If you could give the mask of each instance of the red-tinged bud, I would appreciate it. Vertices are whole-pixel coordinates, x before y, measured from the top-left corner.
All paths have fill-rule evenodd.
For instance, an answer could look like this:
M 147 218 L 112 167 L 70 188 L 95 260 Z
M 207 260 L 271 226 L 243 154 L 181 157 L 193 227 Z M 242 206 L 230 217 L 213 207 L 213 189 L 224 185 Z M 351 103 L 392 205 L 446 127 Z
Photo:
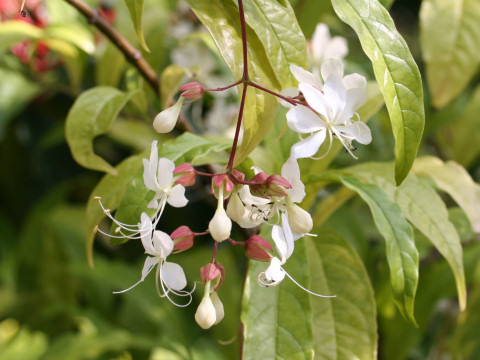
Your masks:
M 205 87 L 199 83 L 197 82 L 190 82 L 185 84 L 178 90 L 183 93 L 180 95 L 190 100 L 197 100 L 201 98 L 204 91 L 205 91 Z
M 244 181 L 245 177 L 245 174 L 239 171 L 234 169 L 233 171 L 232 169 L 232 176 L 234 181 Z
M 200 268 L 200 274 L 203 282 L 211 281 L 211 280 L 215 279 L 221 275 L 221 271 L 218 268 L 214 263 L 210 263 Z
M 181 226 L 175 230 L 170 236 L 171 238 L 174 242 L 174 249 L 182 250 L 186 250 L 192 247 L 194 242 L 194 236 L 195 236 L 193 232 L 189 227 L 185 226 Z
M 194 167 L 189 163 L 185 163 L 178 165 L 173 172 L 175 174 L 182 174 L 182 176 L 175 181 L 176 184 L 180 184 L 184 186 L 191 186 L 195 183 L 196 179 L 196 173 Z
M 214 291 L 218 291 L 218 290 L 222 285 L 225 279 L 225 268 L 219 263 L 215 261 L 214 264 L 216 267 L 220 272 L 220 278 L 218 282 L 214 288 Z
M 224 186 L 225 192 L 225 198 L 227 197 L 229 192 L 230 193 L 233 189 L 234 185 L 232 181 L 230 179 L 227 174 L 218 174 L 213 176 L 212 181 L 212 192 L 216 194 L 215 188 L 219 189 L 225 182 L 225 188 Z
M 258 235 L 252 235 L 247 241 L 245 246 L 245 250 L 246 256 L 252 259 L 260 261 L 269 261 L 272 257 L 273 249 L 271 245 L 262 237 Z M 271 253 L 267 252 L 268 249 Z
M 252 195 L 260 197 L 266 197 L 264 196 L 270 197 L 266 192 L 267 188 L 266 183 L 268 176 L 265 172 L 261 172 L 257 174 L 249 181 L 254 184 L 250 184 L 250 191 Z
M 267 180 L 266 181 L 267 190 L 267 194 L 271 196 L 288 196 L 288 192 L 287 189 L 291 189 L 292 185 L 285 178 L 280 175 L 276 174 L 269 176 Z

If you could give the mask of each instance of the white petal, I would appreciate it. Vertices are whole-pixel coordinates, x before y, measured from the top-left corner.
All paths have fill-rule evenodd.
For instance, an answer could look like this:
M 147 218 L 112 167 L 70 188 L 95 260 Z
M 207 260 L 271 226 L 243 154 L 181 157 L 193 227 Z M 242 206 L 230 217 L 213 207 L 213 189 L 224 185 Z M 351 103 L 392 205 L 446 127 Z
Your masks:
M 188 202 L 188 200 L 185 196 L 185 188 L 182 184 L 178 184 L 171 188 L 168 194 L 168 197 L 167 202 L 172 206 L 177 208 L 186 206 Z
M 164 262 L 161 268 L 161 273 L 162 279 L 165 284 L 168 288 L 176 291 L 181 290 L 186 287 L 187 283 L 186 277 L 183 269 L 180 265 L 173 263 L 168 262 Z
M 289 97 L 293 98 L 299 95 L 299 92 L 297 88 L 296 88 L 290 87 L 292 88 L 287 88 L 282 90 L 280 93 L 282 95 L 286 97 Z M 277 98 L 281 105 L 288 108 L 292 108 L 295 106 L 288 102 L 279 98 Z
M 144 170 L 143 177 L 146 187 L 153 191 L 157 191 L 158 185 L 156 177 L 157 171 L 158 162 L 158 158 L 157 141 L 156 140 L 152 142 L 151 147 L 150 160 L 143 159 Z
M 216 319 L 214 325 L 219 323 L 224 317 L 224 308 L 223 304 L 220 299 L 216 291 L 214 291 L 211 295 L 211 300 L 214 306 L 216 314 Z
M 346 89 L 358 88 L 365 89 L 366 87 L 367 82 L 365 77 L 359 74 L 355 73 L 347 75 L 343 78 L 343 83 Z
M 332 59 L 327 59 L 322 65 L 321 69 L 321 73 L 324 80 L 325 80 L 332 75 L 335 75 L 341 78 L 343 78 L 344 69 L 343 68 L 343 64 L 340 60 L 331 58 Z
M 272 228 L 272 232 L 271 234 L 272 238 L 274 241 L 276 248 L 277 251 L 281 257 L 283 263 L 286 259 L 286 255 L 288 250 L 287 247 L 287 242 L 286 242 L 282 227 L 278 225 L 274 225 Z
M 334 58 L 340 60 L 344 58 L 348 53 L 348 46 L 347 42 L 345 38 L 338 36 L 334 36 L 326 46 L 324 50 L 323 58 L 326 59 Z
M 342 81 L 342 78 L 335 74 L 328 77 L 325 83 L 324 90 L 324 94 L 325 98 L 329 103 L 332 110 L 332 118 L 328 120 L 335 122 L 337 121 L 339 116 L 343 111 L 346 103 L 347 97 L 347 93 Z
M 298 66 L 294 64 L 290 65 L 290 71 L 299 82 L 299 83 L 303 83 L 308 84 L 320 90 L 322 89 L 322 84 L 321 79 L 317 76 Z
M 171 186 L 173 179 L 173 172 L 175 168 L 175 164 L 171 160 L 164 158 L 160 158 L 158 165 L 158 175 L 157 175 L 159 187 L 162 189 L 166 189 Z
M 355 112 L 360 106 L 364 104 L 367 98 L 367 94 L 365 89 L 356 88 L 352 88 L 347 91 L 347 100 L 345 106 L 341 115 L 338 119 L 337 124 L 341 124 L 344 123 L 352 118 Z
M 142 271 L 142 276 L 140 281 L 144 281 L 145 278 L 150 272 L 158 262 L 160 260 L 156 257 L 150 257 L 150 256 L 146 258 L 144 264 Z
M 291 157 L 295 159 L 303 158 L 307 158 L 311 157 L 316 154 L 318 150 L 322 144 L 325 140 L 326 136 L 326 130 L 321 130 L 308 137 L 301 141 L 293 145 L 291 149 Z
M 309 105 L 316 111 L 324 116 L 329 120 L 332 116 L 332 111 L 331 106 L 328 100 L 322 92 L 314 87 L 303 83 L 299 83 L 299 88 L 306 100 Z
M 159 230 L 155 230 L 153 234 L 152 240 L 155 251 L 161 258 L 165 259 L 172 252 L 174 245 L 173 241 L 170 237 L 169 235 L 164 232 Z
M 325 49 L 327 45 L 330 41 L 330 33 L 327 25 L 322 23 L 318 23 L 316 27 L 312 37 L 311 43 L 312 55 L 313 60 L 318 63 L 322 61 L 323 56 Z
M 157 195 L 155 195 L 153 199 L 148 203 L 147 207 L 150 208 L 157 209 L 159 205 L 158 202 L 159 196 Z
M 284 271 L 281 267 L 281 263 L 279 259 L 275 257 L 273 258 L 272 258 L 269 266 L 265 272 L 265 278 L 270 281 L 277 283 L 283 280 L 285 276 L 285 272 Z
M 155 256 L 155 250 L 153 246 L 152 239 L 152 234 L 151 230 L 147 232 L 142 230 L 141 233 L 141 241 L 145 251 L 147 254 Z
M 289 158 L 282 167 L 281 174 L 287 181 L 289 181 L 292 186 L 291 190 L 289 192 L 289 196 L 292 201 L 297 203 L 302 201 L 306 194 L 305 191 L 305 187 L 303 183 L 300 178 L 300 169 L 297 160 L 293 158 Z
M 364 123 L 360 121 L 357 121 L 352 123 L 347 126 L 341 127 L 336 127 L 337 130 L 344 134 L 348 136 L 353 140 L 365 145 L 370 143 L 372 140 L 371 132 L 368 126 Z
M 167 133 L 173 130 L 177 122 L 183 103 L 185 99 L 183 96 L 180 96 L 176 103 L 172 106 L 160 112 L 155 118 L 153 122 L 153 126 L 155 130 L 159 133 Z
M 286 115 L 287 121 L 288 126 L 294 131 L 298 133 L 311 133 L 319 130 L 326 127 L 325 126 L 324 122 L 312 111 L 308 108 L 304 106 L 296 106 L 288 111 Z
M 288 217 L 286 213 L 282 213 L 282 228 L 287 247 L 287 251 L 286 258 L 288 259 L 291 255 L 293 253 L 294 247 L 294 243 L 292 231 L 290 227 Z

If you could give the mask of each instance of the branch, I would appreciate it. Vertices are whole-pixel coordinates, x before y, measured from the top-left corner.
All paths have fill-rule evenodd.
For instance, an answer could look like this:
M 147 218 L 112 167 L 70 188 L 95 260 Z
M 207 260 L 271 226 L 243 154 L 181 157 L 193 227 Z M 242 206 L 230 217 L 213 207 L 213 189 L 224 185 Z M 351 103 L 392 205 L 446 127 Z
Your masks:
M 135 48 L 101 16 L 98 10 L 92 8 L 82 0 L 64 0 L 74 7 L 85 16 L 88 22 L 96 27 L 101 32 L 110 39 L 115 46 L 122 52 L 127 60 L 138 69 L 141 74 L 159 97 L 160 97 L 160 85 L 156 73 L 142 56 L 141 52 Z

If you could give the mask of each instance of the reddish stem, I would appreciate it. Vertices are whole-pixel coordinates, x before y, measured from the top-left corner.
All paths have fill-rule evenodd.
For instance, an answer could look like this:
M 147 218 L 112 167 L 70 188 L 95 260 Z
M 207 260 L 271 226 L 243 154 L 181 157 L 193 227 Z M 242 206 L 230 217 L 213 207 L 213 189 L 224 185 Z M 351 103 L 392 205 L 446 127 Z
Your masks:
M 251 81 L 250 80 L 249 85 L 277 97 L 282 99 L 295 106 L 297 105 L 301 105 L 308 106 L 303 102 L 290 97 L 287 97 L 275 92 L 263 87 L 260 85 Z
M 240 83 L 244 82 L 244 80 L 243 78 L 238 81 L 232 84 L 225 87 L 221 87 L 213 89 L 207 88 L 206 87 L 205 91 L 209 91 L 213 92 L 218 91 L 224 91 L 233 87 L 240 84 Z
M 227 172 L 231 171 L 233 168 L 234 157 L 235 157 L 237 147 L 241 128 L 244 109 L 246 97 L 247 87 L 248 85 L 245 83 L 243 87 L 239 112 L 236 129 L 233 143 L 229 160 L 227 167 Z
M 238 245 L 245 246 L 246 244 L 246 242 L 239 242 L 234 240 L 230 238 L 226 239 L 232 244 L 234 245 Z
M 243 0 L 238 0 L 239 11 L 241 26 L 242 45 L 243 59 L 243 80 L 246 81 L 249 79 L 248 68 L 247 44 L 246 25 L 245 19 L 245 15 L 243 3 Z
M 217 251 L 218 246 L 218 242 L 216 240 L 215 242 L 212 256 L 212 262 L 215 262 Z

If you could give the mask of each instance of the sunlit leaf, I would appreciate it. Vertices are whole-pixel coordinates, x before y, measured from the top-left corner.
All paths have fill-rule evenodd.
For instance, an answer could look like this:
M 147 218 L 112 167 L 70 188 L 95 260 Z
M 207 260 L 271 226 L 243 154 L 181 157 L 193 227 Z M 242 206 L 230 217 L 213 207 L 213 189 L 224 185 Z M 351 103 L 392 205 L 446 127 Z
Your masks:
M 386 9 L 376 0 L 331 0 L 334 8 L 339 17 L 354 29 L 358 36 L 364 51 L 372 62 L 375 76 L 384 96 L 396 142 L 395 151 L 395 178 L 397 185 L 404 180 L 412 166 L 418 150 L 422 136 L 425 118 L 424 112 L 422 83 L 419 71 L 405 41 L 396 29 L 392 19 Z
M 106 87 L 97 87 L 86 91 L 79 96 L 70 110 L 66 122 L 66 138 L 74 158 L 78 163 L 87 168 L 108 172 L 112 174 L 116 174 L 115 169 L 103 159 L 94 153 L 93 148 L 93 139 L 97 136 L 107 132 L 116 118 L 118 114 L 125 105 L 134 92 L 124 93 L 114 88 Z
M 130 15 L 132 21 L 140 43 L 143 48 L 148 52 L 150 51 L 145 41 L 143 32 L 142 27 L 142 18 L 143 14 L 144 0 L 125 0 L 125 2 L 129 11 Z
M 169 106 L 170 102 L 174 102 L 173 97 L 178 91 L 182 80 L 187 73 L 185 69 L 180 66 L 174 64 L 165 68 L 162 73 L 160 79 L 163 89 L 161 96 L 161 100 L 162 110 Z
M 13 45 L 17 43 L 21 42 L 27 39 L 36 39 L 40 38 L 43 34 L 43 30 L 35 26 L 25 22 L 21 21 L 7 21 L 5 22 L 0 22 L 0 52 L 7 50 Z
M 426 175 L 432 178 L 440 189 L 448 193 L 458 204 L 466 214 L 470 221 L 472 228 L 476 233 L 480 233 L 480 185 L 476 184 L 465 169 L 453 161 L 444 162 L 436 157 L 428 156 L 420 157 L 415 163 L 414 168 L 415 173 Z
M 48 26 L 45 30 L 45 36 L 51 37 L 57 39 L 62 40 L 76 46 L 80 49 L 89 54 L 91 54 L 94 52 L 95 48 L 93 36 L 86 28 L 76 23 L 66 23 L 64 24 L 55 24 Z
M 415 246 L 412 228 L 403 215 L 399 206 L 394 202 L 390 200 L 380 187 L 365 182 L 356 177 L 342 173 L 330 172 L 320 176 L 312 176 L 310 180 L 336 181 L 340 182 L 346 187 L 354 191 L 366 202 L 369 207 L 378 230 L 383 236 L 386 242 L 386 253 L 390 271 L 390 279 L 395 301 L 399 309 L 405 318 L 415 324 L 414 311 L 414 300 L 418 282 L 418 271 L 419 261 L 418 252 Z
M 346 359 L 375 359 L 377 337 L 376 332 L 376 316 L 374 296 L 366 270 L 358 256 L 348 243 L 332 230 L 319 229 L 317 239 L 304 238 L 296 242 L 294 255 L 288 261 L 285 268 L 298 282 L 315 292 L 327 295 L 336 295 L 336 298 L 320 298 L 310 295 L 286 278 L 281 284 L 273 288 L 262 288 L 256 282 L 257 274 L 265 269 L 268 264 L 255 262 L 251 262 L 244 292 L 242 320 L 244 327 L 244 342 L 243 353 L 244 359 Z
M 478 51 L 480 47 L 480 21 L 480 2 L 476 0 L 424 0 L 422 4 L 420 15 L 420 35 L 423 57 L 426 64 L 426 72 L 429 88 L 431 92 L 433 105 L 437 107 L 442 107 L 458 96 L 477 72 L 480 62 L 480 55 Z
M 455 276 L 459 300 L 460 309 L 464 310 L 466 306 L 466 288 L 461 245 L 459 236 L 454 226 L 449 220 L 449 214 L 445 205 L 439 195 L 429 186 L 412 174 L 407 177 L 400 187 L 396 187 L 391 176 L 393 169 L 393 164 L 387 163 L 367 163 L 344 170 L 354 174 L 369 182 L 378 186 L 388 195 L 390 199 L 398 204 L 406 218 L 424 234 L 447 260 Z

